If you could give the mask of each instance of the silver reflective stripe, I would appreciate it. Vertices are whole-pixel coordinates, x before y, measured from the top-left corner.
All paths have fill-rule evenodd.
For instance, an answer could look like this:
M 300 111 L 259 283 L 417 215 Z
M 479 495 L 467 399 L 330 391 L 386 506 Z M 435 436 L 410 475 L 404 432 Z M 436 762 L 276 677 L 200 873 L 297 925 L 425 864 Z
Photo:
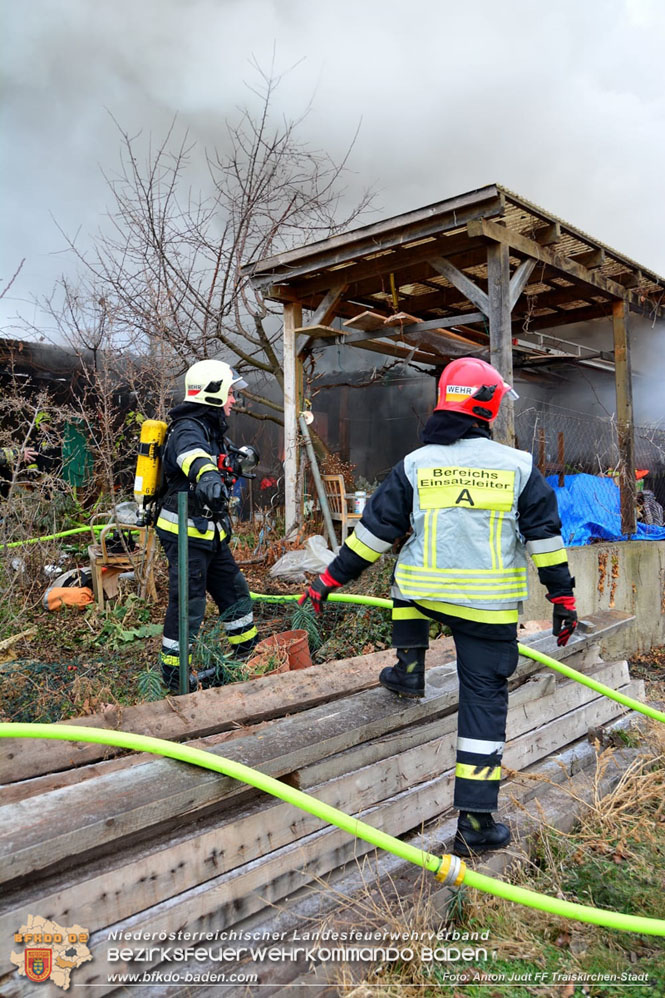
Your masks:
M 172 650 L 179 650 L 179 641 L 176 639 L 169 639 L 165 637 L 162 637 L 162 648 Z
M 379 538 L 366 528 L 362 523 L 358 523 L 355 527 L 354 531 L 357 538 L 368 547 L 372 550 L 381 554 L 389 550 L 392 546 L 392 542 L 385 541 Z
M 212 456 L 201 448 L 197 447 L 181 453 L 176 458 L 176 462 L 182 470 L 184 462 L 188 462 L 188 466 L 192 464 L 190 463 L 197 457 L 205 458 L 209 460 L 213 463 Z
M 502 753 L 504 748 L 504 742 L 491 741 L 462 737 L 458 737 L 457 742 L 457 750 L 484 755 L 491 755 L 497 753 Z
M 178 513 L 162 508 L 159 514 L 159 518 L 176 525 L 177 526 L 179 522 Z M 196 530 L 199 534 L 204 532 L 200 531 L 192 519 L 188 517 L 187 522 L 187 527 Z M 214 521 L 207 518 L 206 522 L 208 532 L 214 528 Z
M 564 547 L 563 538 L 559 535 L 554 537 L 537 540 L 529 540 L 526 545 L 529 555 L 545 553 L 549 553 L 557 551 Z
M 241 618 L 230 621 L 224 621 L 223 625 L 226 632 L 230 632 L 243 629 L 253 623 L 253 612 L 251 612 Z

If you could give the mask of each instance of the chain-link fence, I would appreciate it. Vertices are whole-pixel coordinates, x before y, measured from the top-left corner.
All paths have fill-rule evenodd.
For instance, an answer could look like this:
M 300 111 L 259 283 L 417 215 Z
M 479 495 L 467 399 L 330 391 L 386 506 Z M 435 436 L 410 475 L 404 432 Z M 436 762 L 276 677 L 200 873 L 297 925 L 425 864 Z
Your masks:
M 617 472 L 620 462 L 616 416 L 600 417 L 578 412 L 548 403 L 539 403 L 515 414 L 516 446 L 532 454 L 535 463 L 545 475 L 557 475 L 561 479 L 564 474 L 586 473 L 593 475 L 610 475 Z M 661 505 L 665 505 L 665 429 L 655 426 L 635 426 L 635 456 L 636 470 L 649 473 L 643 480 Z

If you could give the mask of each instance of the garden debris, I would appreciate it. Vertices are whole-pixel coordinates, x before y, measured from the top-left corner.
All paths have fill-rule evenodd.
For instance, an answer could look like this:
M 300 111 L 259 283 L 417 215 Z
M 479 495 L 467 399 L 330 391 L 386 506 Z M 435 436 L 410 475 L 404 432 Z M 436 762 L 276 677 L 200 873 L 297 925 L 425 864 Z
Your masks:
M 270 568 L 270 577 L 275 578 L 282 578 L 292 582 L 302 583 L 306 582 L 305 572 L 312 573 L 319 573 L 325 570 L 334 557 L 334 553 L 328 548 L 325 539 L 322 535 L 314 535 L 307 540 L 304 548 L 287 552 Z
M 32 627 L 17 634 L 0 641 L 0 665 L 10 661 L 16 657 L 15 653 L 12 649 L 14 645 L 18 643 L 21 639 L 32 636 L 37 632 L 37 627 Z
M 44 605 L 49 610 L 55 610 L 59 609 L 64 605 L 77 606 L 82 608 L 95 601 L 94 600 L 92 589 L 88 587 L 54 587 L 49 588 L 44 597 Z

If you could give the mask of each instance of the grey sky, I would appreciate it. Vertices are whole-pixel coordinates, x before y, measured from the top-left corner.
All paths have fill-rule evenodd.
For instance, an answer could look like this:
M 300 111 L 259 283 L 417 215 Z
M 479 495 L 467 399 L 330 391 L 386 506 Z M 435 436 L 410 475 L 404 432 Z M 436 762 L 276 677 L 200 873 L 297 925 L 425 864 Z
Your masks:
M 33 318 L 30 298 L 48 292 L 59 273 L 74 268 L 53 219 L 82 240 L 100 224 L 109 197 L 100 170 L 113 171 L 118 161 L 119 137 L 109 111 L 124 128 L 161 138 L 175 113 L 194 138 L 211 145 L 222 140 L 224 118 L 248 97 L 243 82 L 252 79 L 251 58 L 268 67 L 274 48 L 280 70 L 303 60 L 282 82 L 276 104 L 288 114 L 298 114 L 313 93 L 313 108 L 303 129 L 313 144 L 338 154 L 363 120 L 350 164 L 358 191 L 371 182 L 379 187 L 379 217 L 405 211 L 490 182 L 502 183 L 658 272 L 665 273 L 663 170 L 665 147 L 665 91 L 664 84 L 665 6 L 660 0 L 467 0 L 467 4 L 442 0 L 32 0 L 7 0 L 3 11 L 2 199 L 0 208 L 3 230 L 0 278 L 4 284 L 24 256 L 25 268 L 0 309 L 6 335 L 18 332 L 12 318 L 19 311 Z

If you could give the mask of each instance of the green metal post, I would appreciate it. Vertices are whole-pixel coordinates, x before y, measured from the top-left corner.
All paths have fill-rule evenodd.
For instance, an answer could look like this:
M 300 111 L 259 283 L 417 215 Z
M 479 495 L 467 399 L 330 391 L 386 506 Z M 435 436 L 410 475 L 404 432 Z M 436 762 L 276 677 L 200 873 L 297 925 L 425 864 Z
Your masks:
M 188 535 L 187 531 L 188 509 L 188 491 L 178 492 L 178 588 L 179 598 L 178 602 L 179 620 L 179 691 L 181 695 L 189 692 L 189 634 L 188 611 Z

